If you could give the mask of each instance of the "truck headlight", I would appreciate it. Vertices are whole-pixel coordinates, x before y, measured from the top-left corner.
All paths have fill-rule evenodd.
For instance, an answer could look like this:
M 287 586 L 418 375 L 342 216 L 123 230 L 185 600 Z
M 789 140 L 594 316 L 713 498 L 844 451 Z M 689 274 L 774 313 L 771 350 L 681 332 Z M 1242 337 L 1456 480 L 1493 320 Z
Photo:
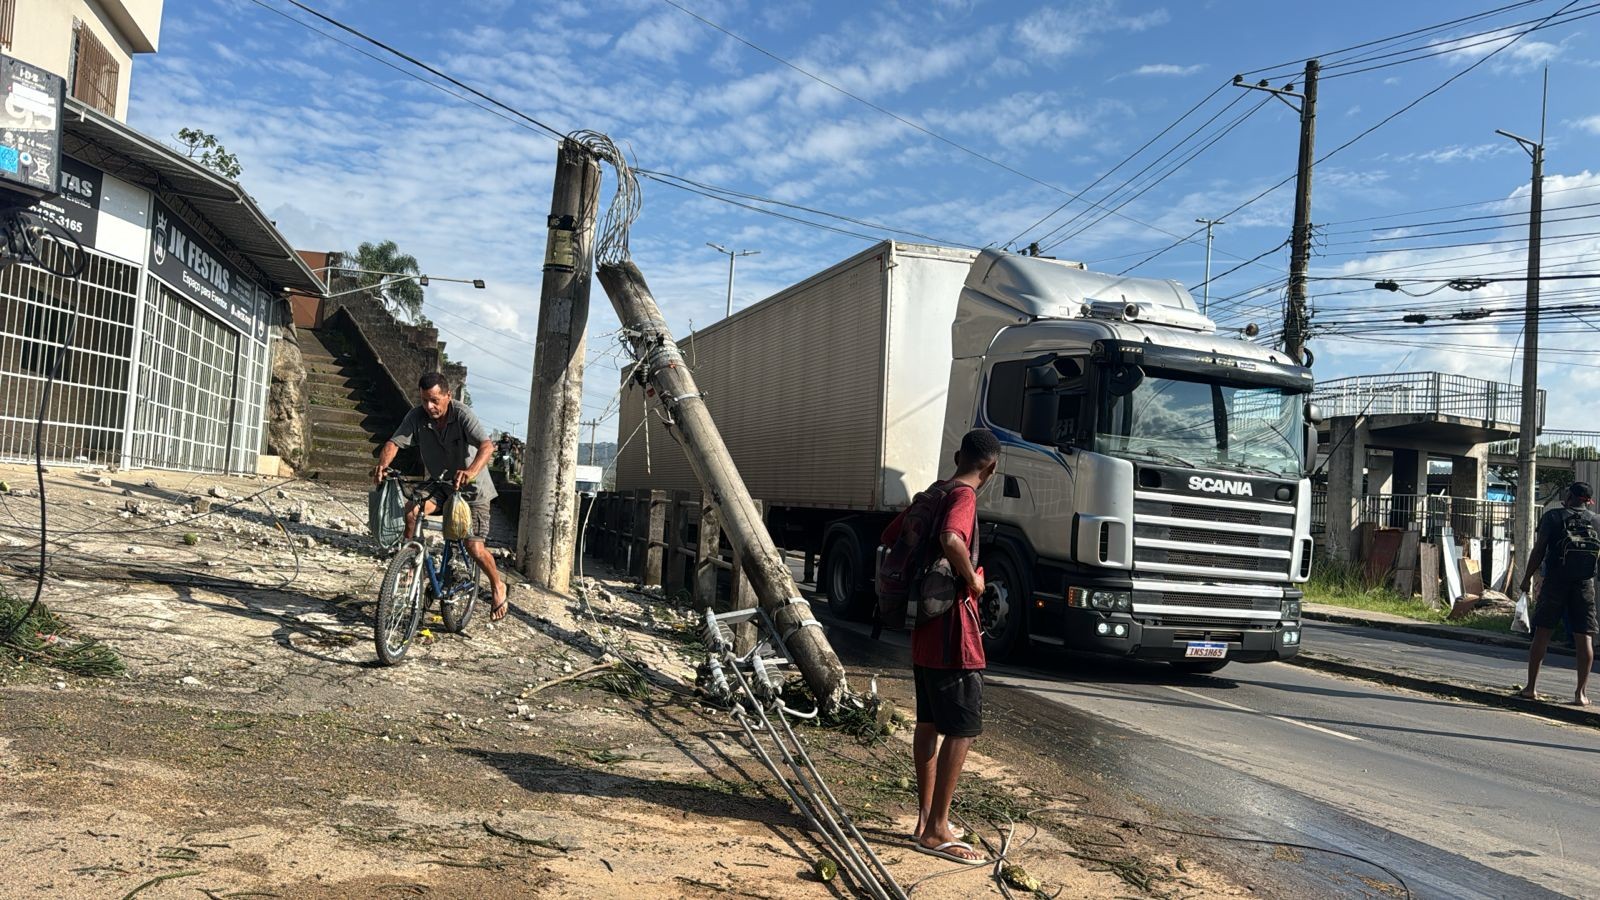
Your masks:
M 1302 604 L 1300 600 L 1285 600 L 1282 605 L 1281 618 L 1285 621 L 1298 621 L 1301 617 L 1301 608 Z
M 1090 607 L 1103 610 L 1127 612 L 1131 610 L 1131 593 L 1124 591 L 1094 590 L 1089 592 Z

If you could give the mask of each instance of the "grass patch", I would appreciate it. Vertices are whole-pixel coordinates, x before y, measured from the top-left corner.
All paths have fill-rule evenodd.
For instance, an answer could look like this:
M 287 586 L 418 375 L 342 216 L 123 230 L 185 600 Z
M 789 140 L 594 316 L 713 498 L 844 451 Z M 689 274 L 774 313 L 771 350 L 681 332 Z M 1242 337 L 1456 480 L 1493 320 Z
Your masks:
M 93 677 L 115 677 L 127 670 L 120 657 L 107 646 L 93 639 L 79 635 L 64 621 L 52 613 L 45 604 L 40 603 L 26 620 L 12 628 L 28 610 L 29 602 L 0 587 L 0 650 L 17 656 L 24 661 L 60 670 L 75 675 Z
M 1431 609 L 1419 599 L 1404 597 L 1385 585 L 1368 584 L 1360 564 L 1348 565 L 1319 561 L 1314 565 L 1310 580 L 1304 586 L 1306 601 L 1350 609 L 1391 614 L 1424 622 L 1472 628 L 1487 631 L 1509 632 L 1510 615 L 1472 613 L 1461 619 L 1448 620 L 1449 604 L 1442 601 L 1438 608 Z

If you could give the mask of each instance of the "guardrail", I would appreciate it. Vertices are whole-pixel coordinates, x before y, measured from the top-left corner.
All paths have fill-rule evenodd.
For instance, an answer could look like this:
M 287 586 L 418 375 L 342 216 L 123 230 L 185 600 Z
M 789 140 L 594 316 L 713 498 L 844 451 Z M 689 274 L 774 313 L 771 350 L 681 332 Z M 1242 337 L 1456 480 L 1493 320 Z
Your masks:
M 1419 531 L 1424 539 L 1436 537 L 1446 525 L 1458 536 L 1487 538 L 1510 536 L 1514 505 L 1510 502 L 1485 500 L 1437 495 L 1385 494 L 1360 497 L 1360 524 L 1371 524 L 1377 527 Z M 1327 491 L 1314 489 L 1312 497 L 1312 529 L 1314 533 L 1325 533 L 1327 517 Z
M 1520 425 L 1521 386 L 1437 372 L 1416 372 L 1369 376 L 1356 376 L 1328 381 L 1317 385 L 1312 398 L 1326 417 L 1394 414 L 1447 415 L 1510 426 Z M 1539 423 L 1543 422 L 1546 394 L 1540 390 L 1538 399 Z
M 1580 460 L 1600 460 L 1600 432 L 1567 430 L 1542 430 L 1536 441 L 1536 452 L 1539 459 Z M 1489 443 L 1490 456 L 1515 457 L 1520 443 L 1517 438 Z

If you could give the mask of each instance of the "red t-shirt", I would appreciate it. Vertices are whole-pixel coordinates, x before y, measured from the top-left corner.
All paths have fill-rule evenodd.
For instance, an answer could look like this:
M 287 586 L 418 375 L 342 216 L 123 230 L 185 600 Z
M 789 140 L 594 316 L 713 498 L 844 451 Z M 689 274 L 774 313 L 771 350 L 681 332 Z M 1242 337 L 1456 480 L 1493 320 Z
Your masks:
M 977 598 L 968 594 L 946 614 L 916 627 L 912 634 L 912 660 L 914 665 L 928 668 L 973 670 L 986 668 Z M 976 525 L 977 503 L 976 491 L 966 485 L 956 485 L 946 500 L 946 507 L 938 534 L 955 534 L 966 543 L 972 558 L 976 560 Z M 890 546 L 898 536 L 904 513 L 885 529 L 880 543 Z

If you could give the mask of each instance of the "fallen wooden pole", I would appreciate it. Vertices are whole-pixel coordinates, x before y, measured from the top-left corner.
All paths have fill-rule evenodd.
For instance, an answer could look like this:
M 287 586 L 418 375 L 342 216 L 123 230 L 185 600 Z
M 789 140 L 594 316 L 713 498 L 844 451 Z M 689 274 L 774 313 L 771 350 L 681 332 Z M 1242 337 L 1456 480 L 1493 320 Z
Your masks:
M 785 561 L 768 534 L 757 506 L 749 495 L 682 356 L 639 269 L 630 260 L 619 264 L 601 263 L 597 276 L 611 301 L 637 359 L 641 361 L 640 372 L 677 435 L 707 501 L 716 507 L 722 527 L 760 604 L 774 622 L 790 656 L 823 708 L 836 709 L 848 692 L 844 670 L 805 599 L 800 595 Z

